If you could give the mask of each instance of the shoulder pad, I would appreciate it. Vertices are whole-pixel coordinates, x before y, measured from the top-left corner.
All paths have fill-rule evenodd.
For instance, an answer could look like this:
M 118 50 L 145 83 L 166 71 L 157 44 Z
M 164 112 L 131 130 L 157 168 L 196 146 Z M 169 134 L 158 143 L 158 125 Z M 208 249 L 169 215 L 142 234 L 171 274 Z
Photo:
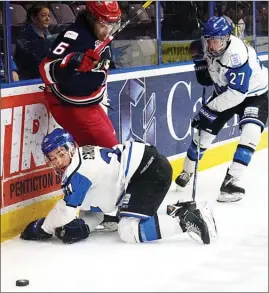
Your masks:
M 231 36 L 231 42 L 229 46 L 219 61 L 220 62 L 222 66 L 230 68 L 237 68 L 243 66 L 248 60 L 248 50 L 247 46 L 243 43 L 243 41 L 238 38 Z

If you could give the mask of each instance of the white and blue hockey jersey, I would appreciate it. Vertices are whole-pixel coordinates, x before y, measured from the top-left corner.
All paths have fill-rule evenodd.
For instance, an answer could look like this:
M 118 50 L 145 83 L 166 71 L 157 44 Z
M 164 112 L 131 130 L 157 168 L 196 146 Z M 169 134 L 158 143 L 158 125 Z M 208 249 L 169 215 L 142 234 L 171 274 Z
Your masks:
M 214 85 L 215 90 L 218 96 L 206 105 L 212 110 L 221 112 L 236 106 L 242 102 L 243 102 L 246 97 L 253 96 L 254 98 L 268 91 L 268 70 L 260 61 L 254 48 L 246 45 L 243 41 L 231 34 L 230 43 L 224 54 L 222 56 L 215 58 L 206 57 L 207 62 L 210 75 Z
M 73 156 L 71 164 L 68 166 L 62 179 L 62 186 L 64 194 L 64 198 L 58 201 L 57 205 L 50 211 L 41 228 L 48 233 L 54 234 L 55 228 L 63 226 L 73 220 L 77 215 L 80 210 L 89 210 L 93 207 L 98 207 L 102 212 L 107 213 L 113 212 L 120 200 L 121 196 L 127 188 L 130 180 L 132 176 L 138 168 L 143 156 L 145 148 L 145 144 L 127 141 L 123 144 L 118 144 L 111 149 L 94 146 L 86 146 L 78 148 Z

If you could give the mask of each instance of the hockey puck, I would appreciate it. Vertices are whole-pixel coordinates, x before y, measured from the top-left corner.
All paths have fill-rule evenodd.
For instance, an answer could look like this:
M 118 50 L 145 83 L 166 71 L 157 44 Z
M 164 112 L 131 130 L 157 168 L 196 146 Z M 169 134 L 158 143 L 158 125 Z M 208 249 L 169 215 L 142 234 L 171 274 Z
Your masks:
M 20 286 L 20 287 L 29 285 L 29 280 L 25 279 L 21 279 L 16 281 L 16 286 Z

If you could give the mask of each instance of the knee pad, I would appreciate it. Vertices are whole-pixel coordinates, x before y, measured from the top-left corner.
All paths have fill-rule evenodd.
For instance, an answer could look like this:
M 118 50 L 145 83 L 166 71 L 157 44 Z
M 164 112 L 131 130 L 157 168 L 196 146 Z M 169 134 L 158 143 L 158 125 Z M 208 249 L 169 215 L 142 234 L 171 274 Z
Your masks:
M 252 123 L 248 123 L 243 125 L 242 126 L 242 131 L 239 144 L 238 144 L 234 157 L 233 161 L 241 164 L 247 167 L 255 150 L 260 140 L 261 134 L 261 126 Z
M 120 238 L 124 241 L 129 243 L 146 242 L 161 239 L 161 237 L 159 225 L 158 217 L 155 213 L 155 215 L 147 219 L 142 219 L 131 217 L 123 217 L 120 221 L 118 225 L 118 231 Z
M 206 149 L 210 146 L 214 139 L 215 139 L 216 135 L 214 135 L 202 130 L 201 132 L 200 147 L 200 154 L 199 159 L 201 159 Z M 190 146 L 187 152 L 187 154 L 188 158 L 192 161 L 195 161 L 197 158 L 197 146 L 199 138 L 199 132 L 197 131 L 193 136 L 193 138 Z

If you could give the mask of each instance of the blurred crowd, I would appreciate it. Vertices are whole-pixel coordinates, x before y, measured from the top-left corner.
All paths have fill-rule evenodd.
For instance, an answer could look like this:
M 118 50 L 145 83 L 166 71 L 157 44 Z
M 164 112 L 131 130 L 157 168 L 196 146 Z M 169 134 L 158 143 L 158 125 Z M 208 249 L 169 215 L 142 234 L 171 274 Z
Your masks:
M 28 1 L 12 1 L 10 5 L 12 56 L 12 75 L 14 81 L 39 78 L 38 66 L 58 34 L 68 26 L 85 7 L 85 1 L 75 1 L 71 2 L 63 1 L 52 2 Z M 116 37 L 112 47 L 115 68 L 127 67 L 141 64 L 134 63 L 136 53 L 137 59 L 142 64 L 156 64 L 156 38 L 156 10 L 154 2 L 137 18 Z M 183 41 L 195 39 L 200 37 L 204 22 L 209 18 L 209 2 L 195 1 L 161 1 L 161 33 L 162 41 Z M 214 10 L 215 15 L 224 15 L 233 27 L 236 35 L 241 38 L 253 35 L 253 21 L 252 2 L 234 1 L 217 1 Z M 256 35 L 261 36 L 268 36 L 268 1 L 257 1 Z M 142 5 L 143 1 L 118 1 L 122 11 L 122 21 L 130 19 Z M 1 53 L 0 58 L 1 82 L 4 78 L 4 69 L 3 30 L 2 7 L 0 6 L 0 45 Z

